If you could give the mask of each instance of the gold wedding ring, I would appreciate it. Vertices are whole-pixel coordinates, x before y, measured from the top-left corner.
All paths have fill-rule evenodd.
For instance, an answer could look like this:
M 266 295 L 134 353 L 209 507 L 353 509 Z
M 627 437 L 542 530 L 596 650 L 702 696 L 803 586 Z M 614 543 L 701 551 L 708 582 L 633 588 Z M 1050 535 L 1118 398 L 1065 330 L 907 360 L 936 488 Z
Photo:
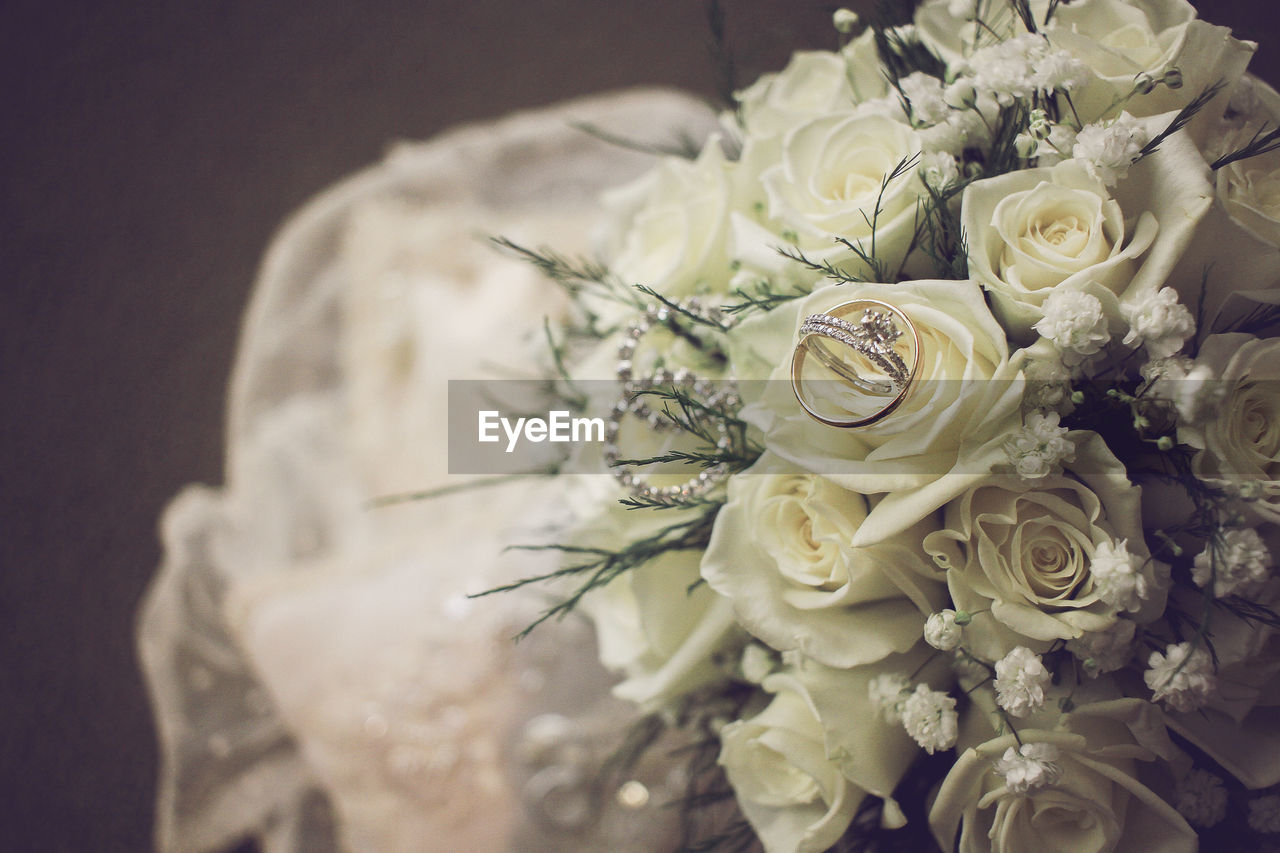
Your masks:
M 810 417 L 831 427 L 848 428 L 867 426 L 887 417 L 907 398 L 920 365 L 920 334 L 910 319 L 897 307 L 875 299 L 856 299 L 804 318 L 793 354 L 791 370 L 792 387 L 798 402 Z

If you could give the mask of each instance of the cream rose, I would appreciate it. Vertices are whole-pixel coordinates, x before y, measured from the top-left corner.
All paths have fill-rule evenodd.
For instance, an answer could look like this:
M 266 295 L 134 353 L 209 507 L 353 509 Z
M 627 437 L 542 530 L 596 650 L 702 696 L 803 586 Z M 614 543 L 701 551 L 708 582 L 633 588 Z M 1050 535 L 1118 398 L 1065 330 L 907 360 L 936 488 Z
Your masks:
M 610 271 L 628 285 L 642 284 L 676 298 L 699 292 L 723 292 L 730 274 L 727 250 L 729 213 L 734 209 L 736 164 L 726 160 L 717 137 L 710 138 L 695 161 L 667 156 L 638 180 L 605 194 L 604 203 L 613 213 L 615 234 L 609 260 Z
M 1243 620 L 1223 609 L 1217 609 L 1212 616 L 1213 646 L 1217 661 L 1216 674 L 1219 688 L 1203 707 L 1192 713 L 1167 713 L 1169 725 L 1209 755 L 1250 789 L 1261 789 L 1280 783 L 1280 632 L 1261 624 Z M 1280 606 L 1280 579 L 1272 578 L 1253 598 L 1260 604 L 1275 609 Z M 1200 595 L 1180 591 L 1179 602 L 1184 608 L 1202 606 Z
M 736 363 L 751 371 L 771 360 L 775 366 L 758 399 L 744 407 L 742 416 L 764 433 L 767 446 L 778 456 L 849 489 L 865 494 L 888 493 L 870 511 L 851 541 L 855 547 L 865 547 L 904 531 L 985 475 L 1004 455 L 999 442 L 1020 424 L 1022 384 L 1017 362 L 1010 359 L 1005 336 L 989 311 L 976 284 L 965 281 L 918 281 L 889 285 L 870 284 L 823 287 L 802 300 L 739 326 L 733 351 Z M 796 402 L 790 382 L 791 356 L 803 318 L 858 298 L 880 299 L 898 307 L 913 321 L 921 337 L 921 367 L 907 400 L 889 416 L 863 428 L 846 430 L 825 426 L 809 418 Z
M 1146 850 L 1164 853 L 1194 853 L 1198 847 L 1197 835 L 1175 809 L 1140 780 L 1145 764 L 1172 757 L 1174 751 L 1152 705 L 1138 700 L 1118 699 L 1086 705 L 1043 728 L 1019 725 L 1018 735 L 999 735 L 964 750 L 942 784 L 930 814 L 930 824 L 942 849 L 973 853 L 1022 853 L 1033 850 L 1049 853 L 1105 853 Z M 989 725 L 981 720 L 966 733 L 971 741 L 994 735 Z
M 1183 305 L 1202 306 L 1202 336 L 1207 332 L 1228 330 L 1233 322 L 1256 310 L 1259 302 L 1275 303 L 1280 292 L 1280 187 L 1277 177 L 1280 161 L 1275 152 L 1225 165 L 1213 172 L 1214 194 L 1212 205 L 1197 227 L 1193 239 L 1168 280 L 1178 290 Z M 1205 158 L 1210 161 L 1240 148 L 1263 123 L 1272 128 L 1280 118 L 1280 97 L 1270 86 L 1246 76 L 1232 102 L 1233 111 L 1215 128 L 1215 141 Z
M 770 247 L 795 243 L 808 253 L 840 263 L 852 270 L 870 270 L 848 250 L 836 244 L 836 238 L 846 239 L 877 258 L 892 273 L 903 261 L 914 235 L 917 200 L 925 194 L 916 166 L 907 165 L 895 179 L 885 182 L 898 166 L 921 153 L 920 139 L 910 127 L 880 115 L 836 115 L 817 118 L 793 129 L 783 141 L 780 161 L 762 169 L 759 178 L 767 199 L 768 227 L 777 231 L 767 236 L 740 229 L 737 236 L 742 240 L 766 240 Z
M 1262 242 L 1273 247 L 1280 247 L 1280 148 L 1267 153 L 1229 163 L 1215 172 L 1217 197 L 1233 220 Z M 1264 82 L 1250 79 L 1246 84 L 1255 103 L 1254 113 L 1242 117 L 1239 126 L 1229 128 L 1213 146 L 1213 153 L 1219 156 L 1243 149 L 1262 128 L 1273 129 L 1280 118 L 1280 94 Z
M 603 665 L 626 676 L 614 689 L 615 695 L 650 708 L 660 707 L 692 690 L 724 679 L 728 670 L 721 662 L 745 639 L 734 618 L 732 603 L 697 580 L 700 552 L 693 550 L 671 550 L 637 567 L 626 571 L 604 586 L 588 593 L 580 605 L 595 625 Z M 616 548 L 622 542 L 676 521 L 673 515 L 643 520 L 615 505 L 571 537 L 572 544 L 583 547 Z
M 973 487 L 945 507 L 943 527 L 925 537 L 924 547 L 945 573 L 956 609 L 979 614 L 965 632 L 966 649 L 983 659 L 997 660 L 1018 644 L 1043 652 L 1054 640 L 1070 640 L 1111 627 L 1118 617 L 1117 605 L 1108 602 L 1089 567 L 1100 550 L 1111 556 L 1114 543 L 1124 542 L 1144 592 L 1134 616 L 1138 622 L 1150 621 L 1162 613 L 1166 594 L 1164 580 L 1146 549 L 1141 522 L 1141 490 L 1128 481 L 1124 468 L 1097 435 L 1079 432 L 1070 435 L 1077 447 L 1072 469 L 1080 474 L 1053 476 L 1030 482 L 1009 476 L 993 477 Z
M 769 853 L 819 853 L 828 849 L 843 835 L 862 801 L 869 795 L 885 798 L 884 822 L 889 825 L 901 825 L 904 816 L 890 795 L 920 751 L 900 725 L 887 723 L 872 704 L 867 685 L 879 673 L 917 671 L 926 660 L 928 650 L 919 645 L 909 654 L 891 656 L 874 665 L 839 671 L 802 659 L 793 668 L 769 675 L 761 685 L 774 699 L 756 716 L 729 724 L 721 732 L 722 749 L 720 759 L 742 810 Z M 930 674 L 939 677 L 942 671 L 935 667 Z
M 1208 383 L 1210 389 L 1219 389 L 1224 396 L 1212 408 L 1213 416 L 1196 423 L 1179 425 L 1179 441 L 1200 449 L 1193 464 L 1198 477 L 1222 481 L 1233 487 L 1249 485 L 1259 491 L 1258 499 L 1241 503 L 1240 509 L 1253 519 L 1280 524 L 1280 338 L 1259 339 L 1240 333 L 1210 336 L 1202 345 L 1195 364 L 1206 367 L 1215 380 Z
M 701 573 L 713 589 L 732 600 L 742 626 L 777 650 L 797 650 L 831 667 L 848 667 L 880 660 L 892 652 L 907 652 L 920 640 L 924 616 L 944 605 L 947 595 L 920 543 L 927 529 L 921 524 L 884 542 L 864 548 L 853 547 L 850 543 L 871 508 L 868 499 L 766 453 L 753 467 L 729 480 L 728 500 L 717 517 L 710 543 L 702 561 Z
M 738 93 L 739 113 L 747 135 L 753 142 L 781 136 L 811 118 L 842 112 L 848 113 L 857 105 L 886 94 L 889 86 L 881 73 L 872 30 L 869 29 L 839 52 L 821 51 L 797 51 L 783 70 L 774 74 L 765 74 L 752 85 Z
M 1183 85 L 1179 90 L 1160 85 L 1148 94 L 1135 96 L 1123 106 L 1133 116 L 1152 116 L 1181 109 L 1210 85 L 1222 80 L 1229 88 L 1241 77 L 1257 45 L 1232 38 L 1230 29 L 1197 20 L 1194 7 L 1185 0 L 1082 0 L 1057 7 L 1047 34 L 1051 45 L 1069 52 L 1088 66 L 1094 77 L 1071 97 L 1083 122 L 1090 122 L 1113 111 L 1113 105 L 1132 91 L 1136 75 L 1146 73 L 1157 79 L 1174 66 L 1182 73 Z M 1225 103 L 1225 91 L 1193 120 L 1188 132 L 1201 142 Z
M 1017 171 L 971 184 L 963 194 L 961 221 L 967 237 L 969 273 L 991 293 L 994 312 L 1014 340 L 1028 342 L 1035 336 L 1031 329 L 1043 316 L 1043 303 L 1056 288 L 1104 288 L 1124 300 L 1154 293 L 1164 282 L 1191 239 L 1195 226 L 1209 208 L 1211 193 L 1203 160 L 1188 140 L 1168 139 L 1157 153 L 1138 163 L 1111 193 L 1078 162 L 1068 161 L 1049 167 Z

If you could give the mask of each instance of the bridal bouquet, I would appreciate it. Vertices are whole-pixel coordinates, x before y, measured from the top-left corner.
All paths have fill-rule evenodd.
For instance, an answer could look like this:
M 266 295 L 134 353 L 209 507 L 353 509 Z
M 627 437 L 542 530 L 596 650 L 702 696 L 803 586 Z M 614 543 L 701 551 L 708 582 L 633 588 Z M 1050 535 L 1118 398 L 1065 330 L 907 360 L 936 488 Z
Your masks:
M 589 413 L 601 387 L 611 394 L 598 441 L 581 441 L 562 467 L 575 520 L 551 548 L 564 554 L 559 569 L 538 578 L 560 594 L 543 619 L 581 610 L 595 622 L 603 663 L 624 675 L 614 692 L 639 704 L 659 725 L 684 729 L 690 849 L 840 850 L 1165 851 L 1266 848 L 1280 827 L 1280 536 L 1280 96 L 1244 72 L 1255 46 L 1199 18 L 1186 0 L 926 0 L 909 17 L 865 23 L 847 9 L 835 13 L 838 50 L 795 53 L 786 68 L 734 93 L 720 132 L 702 143 L 662 152 L 646 176 L 606 198 L 612 218 L 598 262 L 499 240 L 566 287 L 573 306 L 549 332 L 556 399 L 574 413 Z

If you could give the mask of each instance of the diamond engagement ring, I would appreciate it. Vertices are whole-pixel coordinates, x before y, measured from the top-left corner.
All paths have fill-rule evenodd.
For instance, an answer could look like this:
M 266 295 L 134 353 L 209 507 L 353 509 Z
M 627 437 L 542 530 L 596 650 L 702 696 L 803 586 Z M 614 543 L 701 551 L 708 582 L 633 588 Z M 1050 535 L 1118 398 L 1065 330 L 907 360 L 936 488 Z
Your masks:
M 889 415 L 906 399 L 919 367 L 920 338 L 915 325 L 900 309 L 877 299 L 857 299 L 804 318 L 792 359 L 791 376 L 795 396 L 806 413 L 820 423 L 847 429 L 870 425 Z

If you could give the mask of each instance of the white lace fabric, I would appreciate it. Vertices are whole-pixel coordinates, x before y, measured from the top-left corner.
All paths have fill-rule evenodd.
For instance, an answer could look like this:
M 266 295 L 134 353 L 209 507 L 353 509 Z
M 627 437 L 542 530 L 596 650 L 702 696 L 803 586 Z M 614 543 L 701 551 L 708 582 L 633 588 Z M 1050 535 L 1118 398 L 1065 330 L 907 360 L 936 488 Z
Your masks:
M 536 480 L 374 509 L 371 498 L 465 481 L 447 473 L 447 379 L 493 377 L 500 366 L 527 372 L 541 343 L 541 319 L 560 305 L 555 289 L 526 265 L 496 253 L 482 238 L 499 233 L 526 244 L 589 254 L 598 192 L 638 175 L 653 159 L 601 142 L 569 126 L 583 120 L 625 137 L 658 141 L 709 131 L 713 116 L 687 97 L 648 90 L 583 100 L 451 132 L 428 143 L 400 145 L 380 164 L 332 188 L 291 217 L 267 255 L 248 311 L 230 389 L 225 487 L 190 486 L 175 498 L 161 521 L 165 557 L 142 609 L 138 639 L 163 751 L 157 815 L 157 848 L 164 853 L 215 851 L 250 835 L 269 853 L 309 851 L 531 850 L 558 849 L 652 850 L 662 830 L 642 813 L 599 821 L 589 837 L 554 835 L 576 821 L 557 750 L 591 748 L 594 719 L 617 721 L 605 676 L 595 667 L 586 627 L 571 620 L 516 646 L 510 639 L 545 603 L 536 591 L 471 600 L 466 595 L 546 569 L 548 556 L 502 549 L 542 535 L 561 498 L 556 480 Z

